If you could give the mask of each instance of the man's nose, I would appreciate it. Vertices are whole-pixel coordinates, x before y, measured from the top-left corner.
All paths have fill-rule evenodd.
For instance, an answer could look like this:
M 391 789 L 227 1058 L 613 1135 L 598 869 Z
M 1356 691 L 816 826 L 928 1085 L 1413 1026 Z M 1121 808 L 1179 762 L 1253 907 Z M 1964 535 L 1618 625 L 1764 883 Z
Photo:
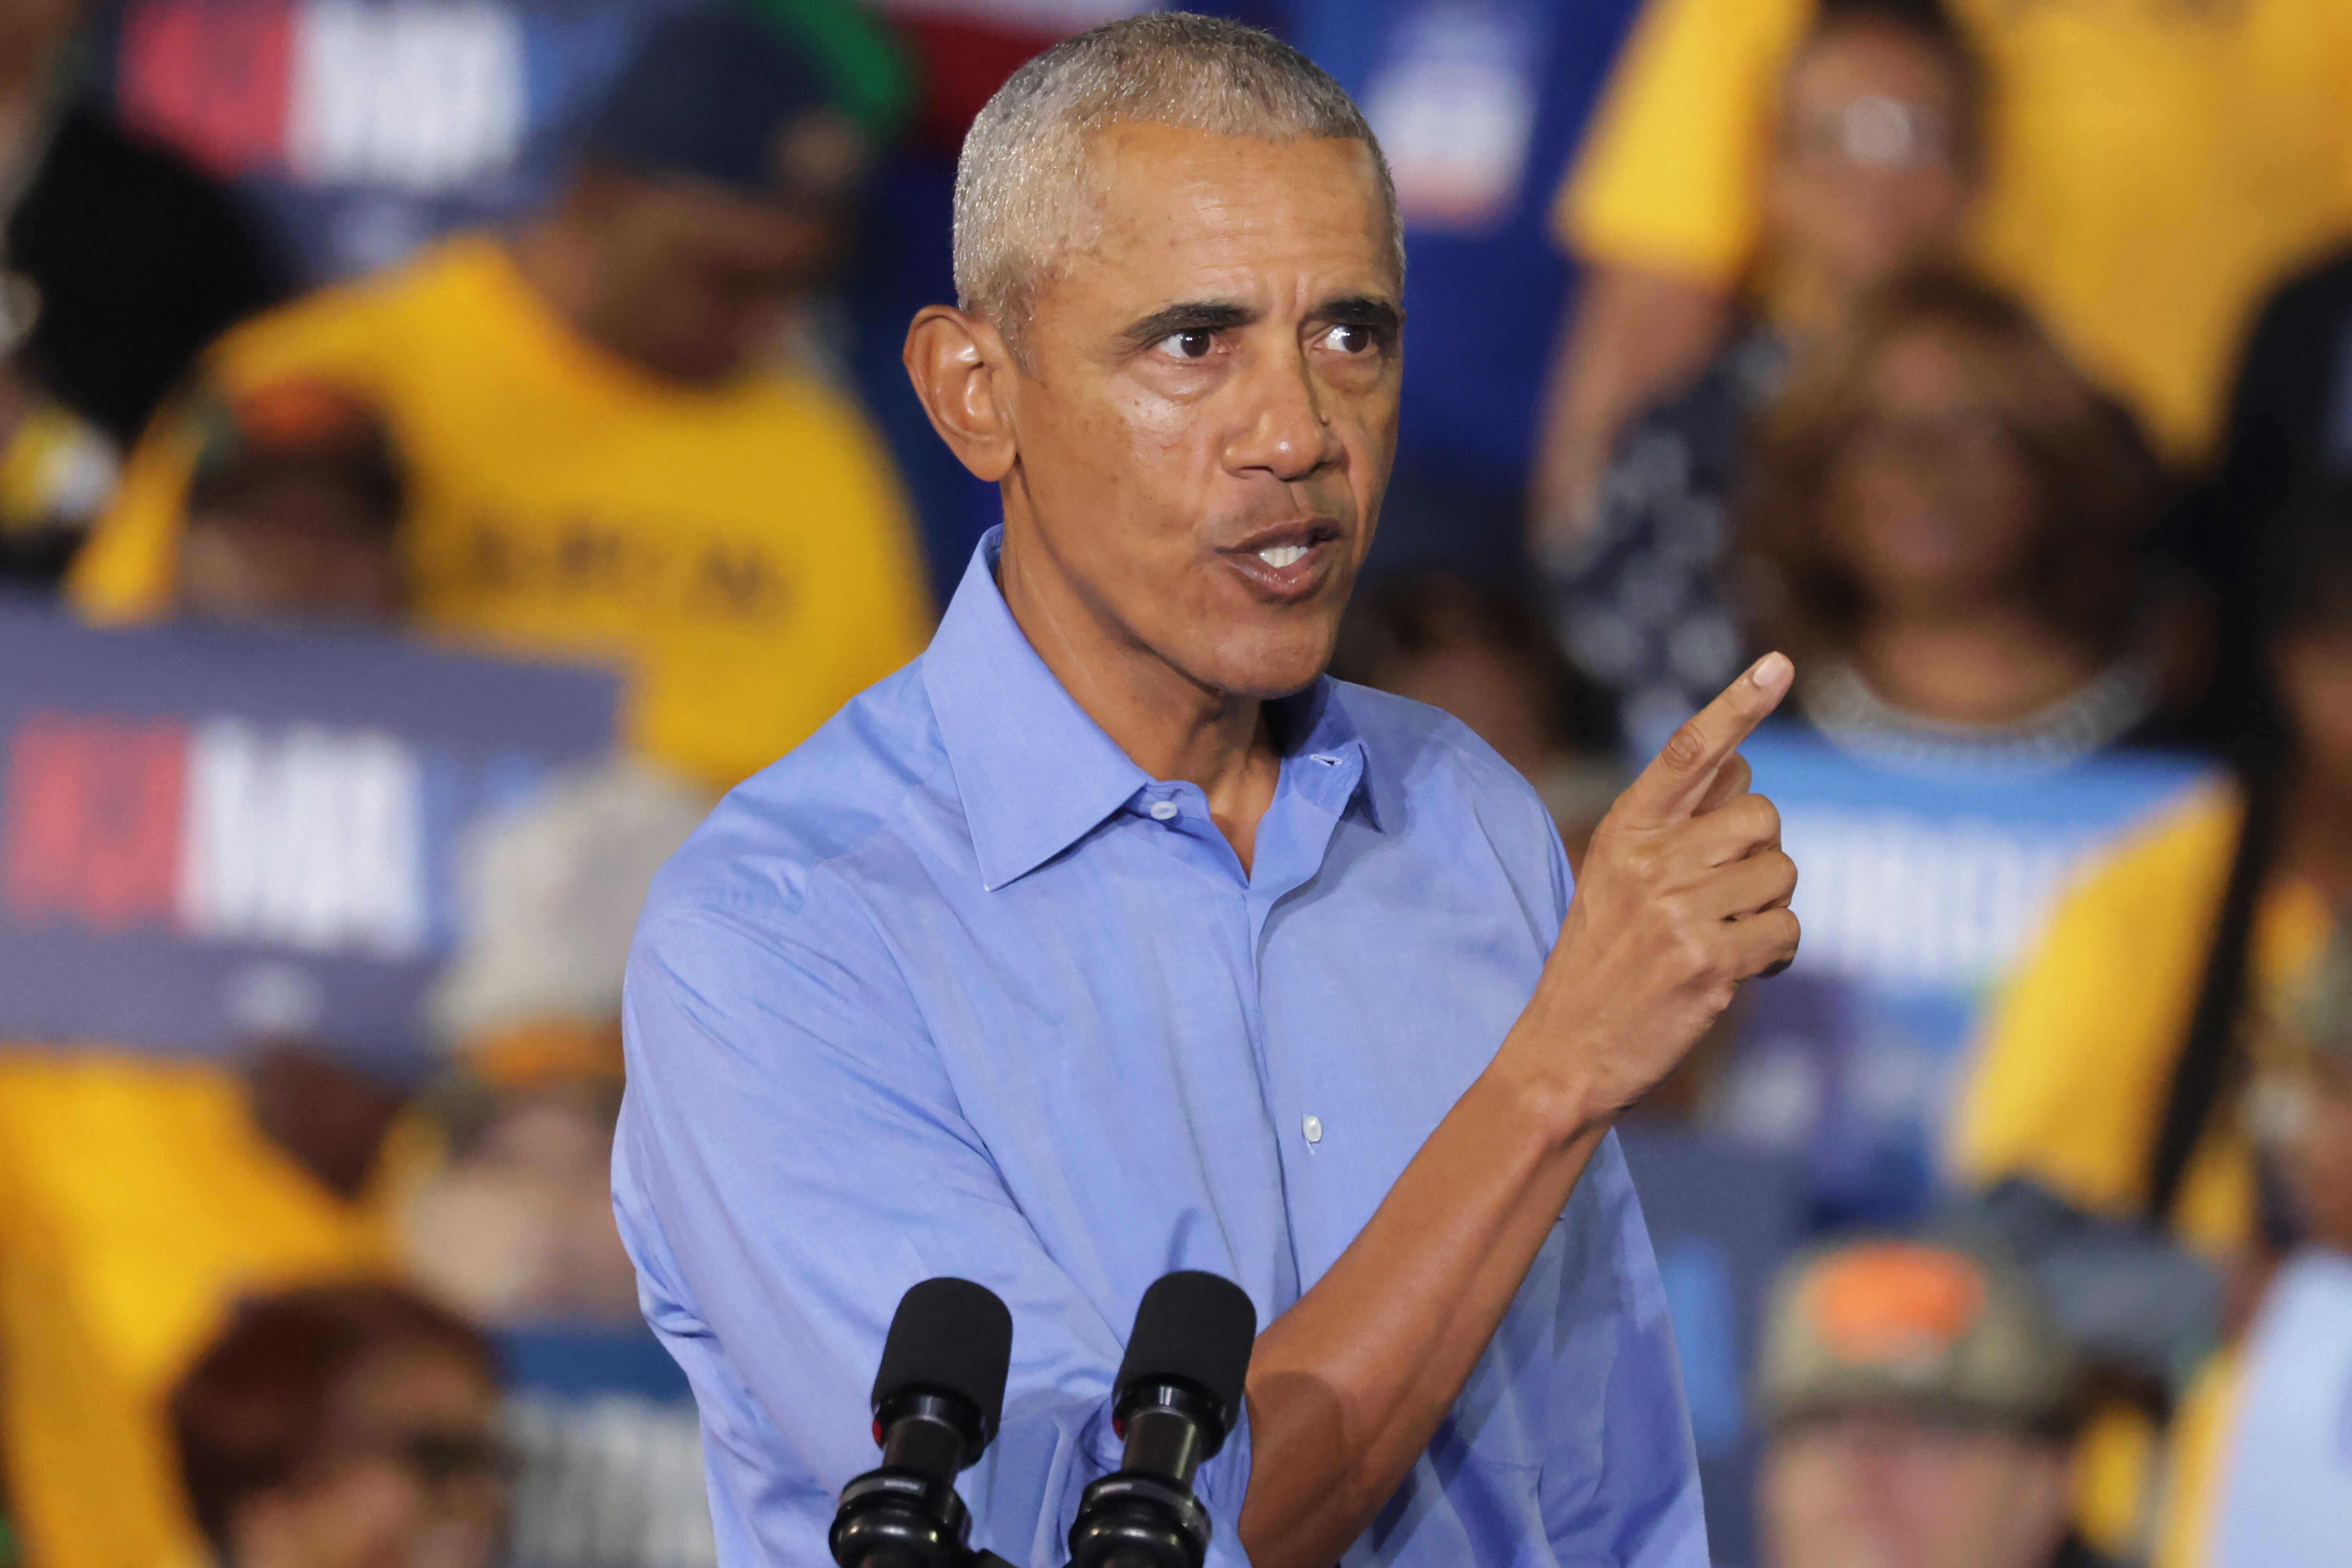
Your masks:
M 1241 387 L 1244 422 L 1228 441 L 1224 455 L 1226 467 L 1233 472 L 1262 471 L 1286 482 L 1304 479 L 1339 458 L 1342 450 L 1330 423 L 1325 402 L 1327 389 L 1318 385 L 1304 353 L 1268 355 L 1247 373 Z

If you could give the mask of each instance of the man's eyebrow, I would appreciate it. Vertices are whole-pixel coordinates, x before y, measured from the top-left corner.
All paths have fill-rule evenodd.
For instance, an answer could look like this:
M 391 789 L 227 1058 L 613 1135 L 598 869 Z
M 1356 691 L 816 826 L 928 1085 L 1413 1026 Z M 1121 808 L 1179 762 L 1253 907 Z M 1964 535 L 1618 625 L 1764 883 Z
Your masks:
M 1392 334 L 1402 330 L 1404 319 L 1402 310 L 1395 302 L 1381 297 L 1359 295 L 1343 297 L 1323 302 L 1315 312 L 1316 319 L 1339 325 L 1365 327 Z
M 1181 302 L 1169 306 L 1128 326 L 1119 334 L 1120 338 L 1139 347 L 1147 347 L 1174 333 L 1194 331 L 1223 331 L 1249 325 L 1258 319 L 1257 311 L 1229 301 L 1204 300 Z

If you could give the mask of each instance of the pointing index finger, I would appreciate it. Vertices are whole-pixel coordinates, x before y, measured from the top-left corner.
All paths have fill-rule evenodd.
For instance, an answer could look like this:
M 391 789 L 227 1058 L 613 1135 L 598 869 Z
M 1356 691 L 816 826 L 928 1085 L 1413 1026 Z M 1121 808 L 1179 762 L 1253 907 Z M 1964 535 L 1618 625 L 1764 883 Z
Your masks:
M 1767 653 L 1681 727 L 1621 797 L 1616 809 L 1641 824 L 1658 825 L 1694 814 L 1719 769 L 1758 725 L 1779 706 L 1792 684 L 1793 665 L 1784 654 Z

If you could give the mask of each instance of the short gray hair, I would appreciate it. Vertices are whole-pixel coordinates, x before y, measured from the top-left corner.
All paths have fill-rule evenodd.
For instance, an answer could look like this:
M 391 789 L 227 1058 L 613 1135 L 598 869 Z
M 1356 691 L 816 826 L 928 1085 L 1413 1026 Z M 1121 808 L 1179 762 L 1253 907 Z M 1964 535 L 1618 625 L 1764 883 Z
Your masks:
M 1070 38 L 1027 62 L 997 91 L 975 120 L 961 149 L 953 199 L 953 268 L 960 307 L 996 326 L 1015 349 L 1038 295 L 1084 239 L 1076 231 L 1094 195 L 1085 186 L 1092 142 L 1106 128 L 1123 123 L 1156 124 L 1277 141 L 1302 138 L 1357 140 L 1370 152 L 1398 276 L 1403 276 L 1403 242 L 1391 172 L 1370 127 L 1344 89 L 1302 54 L 1264 32 L 1219 19 L 1181 13 L 1157 13 L 1115 21 Z

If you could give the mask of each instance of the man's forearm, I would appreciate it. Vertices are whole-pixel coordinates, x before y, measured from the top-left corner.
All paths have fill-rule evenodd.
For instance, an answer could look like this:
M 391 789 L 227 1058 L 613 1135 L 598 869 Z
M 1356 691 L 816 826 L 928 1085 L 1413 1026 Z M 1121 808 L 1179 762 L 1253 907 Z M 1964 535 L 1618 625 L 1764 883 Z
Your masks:
M 1503 1064 L 1507 1052 L 1456 1103 L 1407 1167 L 1362 1232 L 1312 1289 L 1258 1335 L 1247 1388 L 1254 1454 L 1241 1535 L 1255 1568 L 1328 1568 L 1362 1531 L 1423 1453 L 1486 1349 L 1608 1125 L 1552 1090 L 1515 1076 Z

